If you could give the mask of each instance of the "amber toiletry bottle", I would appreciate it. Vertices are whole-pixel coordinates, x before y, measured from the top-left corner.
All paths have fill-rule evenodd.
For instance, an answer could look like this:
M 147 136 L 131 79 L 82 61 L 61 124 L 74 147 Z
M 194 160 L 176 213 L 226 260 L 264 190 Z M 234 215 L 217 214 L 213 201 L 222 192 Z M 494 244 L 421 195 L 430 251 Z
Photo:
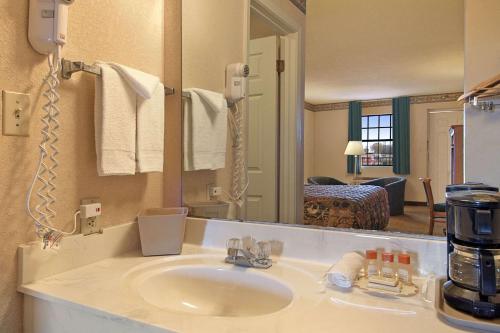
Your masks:
M 412 268 L 410 262 L 410 258 L 409 254 L 403 253 L 402 253 L 398 255 L 398 277 L 401 282 L 405 284 L 410 285 L 412 284 Z
M 365 275 L 368 279 L 371 276 L 378 276 L 380 273 L 377 251 L 375 250 L 368 250 L 366 251 L 365 260 Z
M 382 267 L 381 272 L 383 277 L 388 278 L 395 278 L 394 265 L 394 255 L 393 253 L 385 252 L 382 256 Z

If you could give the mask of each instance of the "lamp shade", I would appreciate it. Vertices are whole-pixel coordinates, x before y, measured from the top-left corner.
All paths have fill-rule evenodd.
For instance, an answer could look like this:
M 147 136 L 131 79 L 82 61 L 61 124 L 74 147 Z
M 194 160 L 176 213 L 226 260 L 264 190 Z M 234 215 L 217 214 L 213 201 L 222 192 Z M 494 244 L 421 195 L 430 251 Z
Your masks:
M 363 155 L 365 154 L 363 146 L 362 141 L 349 141 L 344 154 L 347 155 L 352 155 L 356 156 Z

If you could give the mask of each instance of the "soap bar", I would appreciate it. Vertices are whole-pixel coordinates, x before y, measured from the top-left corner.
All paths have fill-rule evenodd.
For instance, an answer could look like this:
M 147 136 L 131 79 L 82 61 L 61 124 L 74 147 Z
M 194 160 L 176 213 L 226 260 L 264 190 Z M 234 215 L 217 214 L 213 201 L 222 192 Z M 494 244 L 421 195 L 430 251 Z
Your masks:
M 388 291 L 396 293 L 400 293 L 401 291 L 401 284 L 394 286 L 385 285 L 371 282 L 370 281 L 367 285 L 367 288 L 370 289 L 375 289 L 379 290 Z
M 386 286 L 394 287 L 395 286 L 398 284 L 398 280 L 394 278 L 388 278 L 380 276 L 370 276 L 368 279 L 369 283 L 378 284 Z

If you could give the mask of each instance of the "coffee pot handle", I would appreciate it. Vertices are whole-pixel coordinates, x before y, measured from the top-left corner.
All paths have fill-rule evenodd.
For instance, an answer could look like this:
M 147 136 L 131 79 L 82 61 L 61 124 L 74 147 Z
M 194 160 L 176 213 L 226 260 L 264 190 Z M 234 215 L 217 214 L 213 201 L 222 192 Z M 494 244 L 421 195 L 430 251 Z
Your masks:
M 496 296 L 496 270 L 494 256 L 490 251 L 485 250 L 481 250 L 479 255 L 480 265 L 480 294 L 487 296 Z

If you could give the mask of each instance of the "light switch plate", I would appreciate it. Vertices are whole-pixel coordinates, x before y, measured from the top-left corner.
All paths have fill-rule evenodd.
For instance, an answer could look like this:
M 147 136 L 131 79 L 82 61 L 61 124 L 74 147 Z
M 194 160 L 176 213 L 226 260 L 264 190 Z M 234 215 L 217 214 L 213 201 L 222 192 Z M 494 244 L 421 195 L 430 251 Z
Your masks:
M 21 93 L 6 91 L 2 91 L 3 125 L 2 134 L 8 136 L 29 136 L 30 118 L 31 118 L 30 107 L 30 95 Z

